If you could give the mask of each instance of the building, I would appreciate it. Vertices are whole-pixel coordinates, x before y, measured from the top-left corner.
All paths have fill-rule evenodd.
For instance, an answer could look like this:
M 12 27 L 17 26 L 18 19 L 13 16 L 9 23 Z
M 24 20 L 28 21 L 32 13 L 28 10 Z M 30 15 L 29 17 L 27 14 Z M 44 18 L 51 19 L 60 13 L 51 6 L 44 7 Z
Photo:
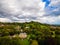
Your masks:
M 19 36 L 22 40 L 23 39 L 27 38 L 27 34 L 25 33 L 20 33 Z

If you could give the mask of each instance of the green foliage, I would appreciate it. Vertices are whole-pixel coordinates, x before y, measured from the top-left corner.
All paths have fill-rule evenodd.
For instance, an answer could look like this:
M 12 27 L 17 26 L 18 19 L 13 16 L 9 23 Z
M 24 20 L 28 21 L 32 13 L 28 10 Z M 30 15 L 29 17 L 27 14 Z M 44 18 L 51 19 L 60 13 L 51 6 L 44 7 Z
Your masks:
M 22 40 L 20 40 L 20 45 L 30 45 L 30 41 L 29 41 L 26 39 Z
M 56 45 L 60 45 L 60 26 L 55 26 L 55 25 L 42 24 L 43 23 L 33 22 L 33 21 L 32 22 L 25 22 L 25 23 L 0 23 L 0 45 L 30 45 L 31 44 L 31 45 L 39 45 L 40 44 L 40 45 L 45 45 L 46 43 L 48 44 L 47 42 L 49 42 L 48 40 L 50 40 L 52 38 L 52 40 L 55 40 L 58 43 Z M 27 38 L 22 40 L 17 36 L 13 38 L 13 35 L 19 35 L 21 33 L 21 28 L 23 30 L 23 32 L 26 32 L 28 36 Z M 26 27 L 28 27 L 27 29 Z M 46 39 L 46 38 L 48 38 Z M 31 40 L 30 39 L 31 39 Z M 56 40 L 57 40 L 57 41 Z M 47 42 L 46 42 L 47 41 Z M 51 42 L 51 41 L 50 41 Z M 54 41 L 53 41 L 54 42 Z M 31 42 L 31 43 L 30 43 Z M 52 44 L 51 45 L 52 45 Z
M 38 45 L 38 42 L 36 40 L 32 40 L 32 41 L 31 45 Z
M 19 39 L 15 38 L 17 39 L 10 39 L 10 37 L 6 36 L 2 37 L 0 37 L 0 45 L 20 45 Z

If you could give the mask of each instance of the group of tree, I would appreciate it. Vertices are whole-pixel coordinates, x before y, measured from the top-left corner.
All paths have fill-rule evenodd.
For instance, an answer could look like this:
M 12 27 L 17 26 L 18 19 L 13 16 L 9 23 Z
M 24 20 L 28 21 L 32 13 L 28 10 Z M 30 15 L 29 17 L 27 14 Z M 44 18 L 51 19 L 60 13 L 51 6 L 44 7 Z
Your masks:
M 0 45 L 60 45 L 60 26 L 53 25 L 38 23 L 40 22 L 33 22 L 32 20 L 32 22 L 18 23 L 17 22 L 13 23 L 1 23 L 0 21 Z M 21 32 L 22 29 L 24 33 L 25 32 L 26 32 L 28 36 L 27 39 L 25 39 L 22 41 L 19 37 L 13 38 L 8 37 L 11 36 L 18 34 L 18 36 Z

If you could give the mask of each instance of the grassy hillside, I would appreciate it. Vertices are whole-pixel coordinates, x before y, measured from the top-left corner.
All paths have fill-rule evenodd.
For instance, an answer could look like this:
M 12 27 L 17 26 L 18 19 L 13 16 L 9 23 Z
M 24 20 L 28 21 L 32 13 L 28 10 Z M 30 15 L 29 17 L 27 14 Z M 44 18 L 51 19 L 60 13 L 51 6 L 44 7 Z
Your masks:
M 42 24 L 42 23 L 34 22 L 32 21 L 32 22 L 25 22 L 25 23 L 2 23 L 0 22 L 0 45 L 60 45 L 60 26 L 57 26 L 57 25 L 48 25 L 48 24 Z M 22 40 L 22 39 L 19 37 L 20 34 L 22 29 L 23 30 L 23 33 L 27 33 L 27 38 L 26 38 Z M 21 43 L 22 41 L 23 43 Z M 2 40 L 4 40 L 2 41 Z M 26 43 L 24 44 L 24 43 Z M 15 35 L 15 36 L 14 36 Z M 36 44 L 35 44 L 36 43 Z

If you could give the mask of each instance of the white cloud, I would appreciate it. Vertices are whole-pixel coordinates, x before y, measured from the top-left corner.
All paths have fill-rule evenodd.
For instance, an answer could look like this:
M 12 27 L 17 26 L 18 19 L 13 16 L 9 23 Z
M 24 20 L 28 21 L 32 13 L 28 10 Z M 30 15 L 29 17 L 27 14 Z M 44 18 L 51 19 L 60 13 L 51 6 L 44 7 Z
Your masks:
M 40 17 L 38 16 L 36 20 L 33 21 L 35 21 L 43 23 L 52 24 L 60 24 L 60 15 L 58 16 L 48 16 Z
M 48 7 L 45 8 L 45 2 L 42 2 L 42 0 L 0 0 L 0 12 L 1 14 L 0 15 L 1 17 L 0 17 L 0 20 L 1 22 L 25 22 L 26 20 L 28 23 L 29 21 L 37 21 L 42 23 L 49 23 L 49 24 L 52 24 L 57 22 L 60 21 L 60 16 L 52 16 L 52 15 L 55 15 L 53 12 L 56 12 L 56 11 L 59 12 L 60 8 L 59 5 L 60 5 L 60 0 L 51 0 L 51 2 Z M 50 8 L 51 6 L 54 7 L 53 9 Z M 56 9 L 55 7 L 57 7 Z M 45 15 L 47 15 L 46 17 Z M 3 19 L 2 17 L 4 17 Z M 54 8 L 55 8 L 55 9 Z
M 60 4 L 60 0 L 51 0 L 50 6 L 56 6 L 59 2 Z
M 6 18 L 0 18 L 0 22 L 11 22 L 11 20 Z
M 0 0 L 0 5 L 2 6 L 0 7 L 0 12 L 2 12 L 7 16 L 9 15 L 9 17 L 5 17 L 9 19 L 11 18 L 11 19 L 14 19 L 19 21 L 20 20 L 19 18 L 16 18 L 19 17 L 21 14 L 22 16 L 26 16 L 27 18 L 28 16 L 36 16 L 37 15 L 37 18 L 38 16 L 43 16 L 44 13 L 44 6 L 45 6 L 45 3 L 44 2 L 42 2 L 42 0 Z M 18 16 L 16 17 L 16 16 Z M 3 16 L 3 15 L 2 16 Z M 25 20 L 25 19 L 24 20 Z M 33 20 L 33 19 L 32 20 Z
M 2 6 L 1 5 L 0 10 L 1 8 L 3 12 L 4 12 L 15 15 L 17 13 L 18 14 L 23 12 L 24 10 L 24 12 L 33 13 L 37 13 L 39 11 L 44 10 L 44 6 L 45 2 L 44 4 L 41 0 L 1 0 L 0 3 Z M 4 9 L 2 9 L 2 8 L 3 8 Z

